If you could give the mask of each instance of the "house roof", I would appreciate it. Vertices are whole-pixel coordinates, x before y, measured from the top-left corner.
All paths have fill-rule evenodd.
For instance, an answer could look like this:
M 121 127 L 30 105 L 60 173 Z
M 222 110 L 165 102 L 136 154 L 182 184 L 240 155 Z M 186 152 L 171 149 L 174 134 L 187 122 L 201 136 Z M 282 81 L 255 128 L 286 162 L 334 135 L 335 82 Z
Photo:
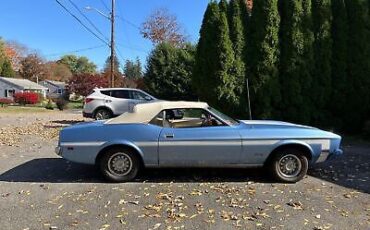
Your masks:
M 66 84 L 65 82 L 50 80 L 45 80 L 45 82 L 47 82 L 61 88 L 63 88 L 67 85 Z
M 42 86 L 36 83 L 26 79 L 9 78 L 1 77 L 0 76 L 0 80 L 7 83 L 11 84 L 23 89 L 27 89 L 42 90 L 47 90 L 48 88 Z
M 111 124 L 117 124 L 138 123 L 148 123 L 158 114 L 163 110 L 172 109 L 177 109 L 196 108 L 205 109 L 209 107 L 207 103 L 201 102 L 174 101 L 156 101 L 152 102 L 138 104 L 136 105 L 131 112 L 124 113 L 120 116 L 107 121 L 106 123 Z

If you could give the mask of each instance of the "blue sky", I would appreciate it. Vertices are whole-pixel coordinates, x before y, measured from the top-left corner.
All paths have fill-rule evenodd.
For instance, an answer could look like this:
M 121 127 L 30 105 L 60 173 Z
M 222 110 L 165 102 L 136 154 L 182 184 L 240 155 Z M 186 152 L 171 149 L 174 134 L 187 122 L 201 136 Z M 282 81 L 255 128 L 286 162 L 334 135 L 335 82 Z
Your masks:
M 59 58 L 59 54 L 81 49 L 103 45 L 104 44 L 88 32 L 73 18 L 59 6 L 55 0 L 1 0 L 0 28 L 0 37 L 6 40 L 15 40 L 31 48 L 36 50 L 48 60 L 54 60 Z M 116 0 L 116 10 L 117 14 L 116 35 L 117 46 L 121 54 L 120 61 L 123 62 L 123 59 L 134 59 L 138 56 L 144 63 L 148 54 L 152 48 L 151 42 L 142 38 L 137 27 L 142 23 L 153 10 L 160 8 L 167 8 L 172 13 L 176 15 L 189 36 L 192 42 L 197 42 L 199 35 L 199 31 L 208 0 Z M 85 11 L 84 7 L 89 6 L 94 7 L 104 12 L 108 12 L 104 5 L 110 6 L 110 0 L 72 0 L 76 5 L 86 13 L 86 14 L 103 33 L 108 37 L 110 36 L 110 25 L 108 20 L 93 11 Z M 109 49 L 107 46 L 76 53 L 78 55 L 83 55 L 88 57 L 101 68 L 109 54 Z M 83 19 L 67 0 L 59 0 L 74 13 L 82 19 Z M 85 25 L 90 25 L 86 21 Z

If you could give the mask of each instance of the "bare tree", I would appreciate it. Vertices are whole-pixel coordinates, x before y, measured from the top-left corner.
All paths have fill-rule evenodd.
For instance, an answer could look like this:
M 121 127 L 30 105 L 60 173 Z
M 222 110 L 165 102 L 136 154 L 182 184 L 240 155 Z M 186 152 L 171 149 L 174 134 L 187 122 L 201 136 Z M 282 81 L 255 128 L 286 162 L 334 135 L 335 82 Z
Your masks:
M 5 46 L 5 50 L 6 54 L 10 60 L 13 68 L 16 72 L 17 71 L 20 69 L 21 65 L 20 63 L 29 52 L 29 51 L 28 47 L 16 41 L 10 40 L 12 41 L 6 41 Z
M 141 26 L 141 33 L 143 37 L 150 40 L 155 44 L 166 42 L 176 46 L 181 46 L 188 40 L 188 36 L 185 34 L 184 30 L 177 20 L 177 17 L 169 12 L 166 8 L 161 8 L 153 11 L 152 13 Z
M 45 75 L 45 79 L 58 81 L 62 81 L 66 82 L 67 81 L 72 77 L 72 73 L 67 65 L 53 61 L 51 61 L 44 64 L 46 72 Z
M 43 59 L 37 54 L 36 53 L 34 54 L 30 54 L 27 56 L 20 62 L 21 66 L 19 72 L 22 77 L 26 79 L 28 79 L 35 82 L 38 80 L 44 80 L 47 69 L 45 67 L 45 63 Z

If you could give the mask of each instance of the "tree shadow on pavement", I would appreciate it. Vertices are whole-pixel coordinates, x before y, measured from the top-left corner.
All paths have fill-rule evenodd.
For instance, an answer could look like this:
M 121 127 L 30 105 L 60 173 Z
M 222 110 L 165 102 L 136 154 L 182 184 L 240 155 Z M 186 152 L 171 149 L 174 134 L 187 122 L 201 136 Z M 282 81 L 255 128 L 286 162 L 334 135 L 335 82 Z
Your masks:
M 55 120 L 51 121 L 51 123 L 64 126 L 68 126 L 71 125 L 86 122 L 83 120 Z
M 0 175 L 0 181 L 13 182 L 56 183 L 106 183 L 99 172 L 97 167 L 86 165 L 73 163 L 59 158 L 42 158 L 32 160 L 17 166 L 7 171 Z M 266 171 L 262 169 L 212 169 L 192 168 L 186 169 L 181 168 L 177 169 L 144 169 L 133 182 L 142 183 L 140 182 L 157 183 L 176 182 L 180 183 L 203 182 L 252 182 L 271 183 L 273 182 Z
M 352 189 L 358 190 L 370 194 L 370 146 L 362 145 L 348 145 L 344 147 L 344 154 L 338 158 L 316 165 L 309 171 L 309 175 L 338 185 Z
M 63 159 L 59 158 L 42 158 L 40 159 L 36 159 L 26 162 L 11 169 L 7 171 L 0 175 L 0 181 L 15 182 L 39 182 L 62 183 L 85 182 L 90 183 L 97 182 L 102 179 L 94 166 L 85 165 L 72 163 Z

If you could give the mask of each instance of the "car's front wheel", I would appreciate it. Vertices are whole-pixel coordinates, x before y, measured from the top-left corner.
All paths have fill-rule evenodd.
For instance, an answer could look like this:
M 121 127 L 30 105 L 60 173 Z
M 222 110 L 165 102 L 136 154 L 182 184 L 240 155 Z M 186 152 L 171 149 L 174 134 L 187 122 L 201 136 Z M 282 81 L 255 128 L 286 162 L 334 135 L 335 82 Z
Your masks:
M 100 109 L 96 111 L 94 115 L 95 120 L 104 120 L 112 118 L 113 116 L 112 112 L 111 112 L 107 109 Z
M 100 169 L 104 177 L 109 180 L 113 182 L 126 182 L 131 180 L 135 178 L 139 172 L 140 166 L 140 162 L 137 156 L 134 152 L 129 149 L 121 148 L 113 148 L 108 150 L 107 150 L 101 158 L 99 164 L 100 162 Z
M 283 149 L 275 154 L 272 158 L 270 166 L 272 174 L 275 178 L 283 182 L 294 183 L 300 181 L 307 174 L 308 166 L 308 160 L 306 156 L 301 152 L 297 150 L 293 149 Z

